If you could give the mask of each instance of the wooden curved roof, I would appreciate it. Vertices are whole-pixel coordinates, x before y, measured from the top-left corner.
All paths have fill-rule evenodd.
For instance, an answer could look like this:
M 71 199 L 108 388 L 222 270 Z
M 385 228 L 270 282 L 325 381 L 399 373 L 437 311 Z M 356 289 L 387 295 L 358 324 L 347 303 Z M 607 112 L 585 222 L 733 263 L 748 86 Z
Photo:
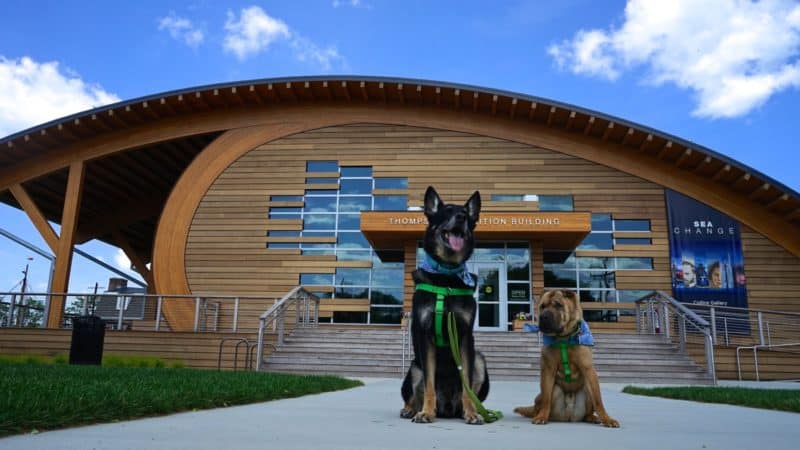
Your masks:
M 74 160 L 86 161 L 86 172 L 77 232 L 78 243 L 97 238 L 116 245 L 124 240 L 148 261 L 152 256 L 155 228 L 168 196 L 181 174 L 201 151 L 226 130 L 256 125 L 251 115 L 280 108 L 330 106 L 405 109 L 458 113 L 462 117 L 484 118 L 501 127 L 529 127 L 562 137 L 566 136 L 595 148 L 594 160 L 691 195 L 735 217 L 800 257 L 800 194 L 764 174 L 705 147 L 623 119 L 547 99 L 492 89 L 422 80 L 367 77 L 300 77 L 254 80 L 204 86 L 148 96 L 95 109 L 58 119 L 0 139 L 0 201 L 16 207 L 21 207 L 10 189 L 22 185 L 47 219 L 59 223 L 66 193 L 67 168 Z M 685 184 L 706 188 L 708 196 L 697 189 L 680 189 Z

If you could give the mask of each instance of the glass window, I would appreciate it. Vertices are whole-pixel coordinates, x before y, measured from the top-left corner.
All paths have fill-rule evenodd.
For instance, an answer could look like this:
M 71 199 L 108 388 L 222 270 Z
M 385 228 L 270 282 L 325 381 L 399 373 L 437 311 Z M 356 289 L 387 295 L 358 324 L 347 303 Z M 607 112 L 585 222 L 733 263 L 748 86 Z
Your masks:
M 543 263 L 545 268 L 554 269 L 575 267 L 575 258 L 574 253 L 570 252 L 550 251 L 545 251 L 543 254 Z
M 337 286 L 334 293 L 336 298 L 344 298 L 363 299 L 367 299 L 369 289 L 365 286 L 361 287 L 341 286 Z
M 316 296 L 321 299 L 328 299 L 332 298 L 332 292 L 331 292 L 312 291 L 314 292 L 309 292 L 312 294 Z
M 338 230 L 360 230 L 360 214 L 340 214 L 338 217 Z
M 300 230 L 271 230 L 266 234 L 270 237 L 300 237 Z
M 305 190 L 306 199 L 310 196 L 336 196 L 336 195 L 338 191 L 336 190 L 314 189 L 309 189 Z
M 653 259 L 644 257 L 617 257 L 617 270 L 653 270 Z
M 646 220 L 644 219 L 640 220 L 624 219 L 615 219 L 614 222 L 615 231 L 650 231 L 650 220 Z
M 508 321 L 511 322 L 516 318 L 517 314 L 521 313 L 526 314 L 531 314 L 530 305 L 528 304 L 508 304 Z
M 272 207 L 269 209 L 270 215 L 274 214 L 278 214 L 297 213 L 301 212 L 301 208 L 297 207 Z
M 307 183 L 305 184 L 338 184 L 338 178 L 306 178 L 305 182 Z
M 615 245 L 648 245 L 652 244 L 652 240 L 649 238 L 619 238 L 618 236 L 615 240 Z
M 304 249 L 333 249 L 333 246 L 334 247 L 332 243 L 301 243 L 301 247 Z
M 370 269 L 364 268 L 337 268 L 335 276 L 335 284 L 338 285 L 363 286 L 369 285 Z
M 336 251 L 337 260 L 342 261 L 368 261 L 372 258 L 370 250 L 344 250 L 340 249 Z
M 650 290 L 618 290 L 618 296 L 619 302 L 626 303 L 630 303 L 635 302 L 643 297 L 648 295 L 653 294 L 654 291 Z
M 579 271 L 579 278 L 580 282 L 579 286 L 582 288 L 615 288 L 615 272 L 611 271 Z
M 405 211 L 407 208 L 407 196 L 374 196 L 374 210 L 378 211 L 385 210 Z
M 482 243 L 478 242 L 475 246 L 474 252 L 469 261 L 503 261 L 505 258 L 505 250 L 503 244 L 489 243 Z
M 371 286 L 387 286 L 394 287 L 403 285 L 404 277 L 404 270 L 401 263 L 398 267 L 394 268 L 390 267 L 378 269 L 373 268 Z
M 270 195 L 270 201 L 275 202 L 299 202 L 303 201 L 303 196 L 299 195 Z
M 338 311 L 333 311 L 333 318 L 332 322 L 337 323 L 367 323 L 367 312 Z
M 335 227 L 335 220 L 336 216 L 333 214 L 305 214 L 303 220 L 304 233 L 307 230 L 333 230 Z
M 299 248 L 299 243 L 293 243 L 273 242 L 269 242 L 271 243 L 267 243 L 267 247 L 265 248 L 272 249 L 295 249 Z
M 522 194 L 493 194 L 489 197 L 491 201 L 523 201 L 524 197 Z
M 336 211 L 336 197 L 308 197 L 305 201 L 304 211 L 307 213 L 334 212 Z
M 569 288 L 577 288 L 577 273 L 573 270 L 550 270 L 544 269 L 544 286 L 548 288 L 562 287 Z
M 334 255 L 334 249 L 307 249 L 304 247 L 301 251 L 301 255 L 312 256 L 327 256 Z
M 371 288 L 370 303 L 373 305 L 402 305 L 403 302 L 402 289 Z
M 342 179 L 340 186 L 340 194 L 348 195 L 367 195 L 371 194 L 372 190 L 372 179 Z
M 581 302 L 615 302 L 615 291 L 611 290 L 580 290 L 579 295 Z
M 582 269 L 614 269 L 614 258 L 606 257 L 577 257 L 578 267 Z
M 375 178 L 375 189 L 408 189 L 408 182 L 407 178 Z
M 338 161 L 307 161 L 306 168 L 306 172 L 338 172 L 339 168 L 338 165 Z
M 370 323 L 383 324 L 398 324 L 401 322 L 402 314 L 402 308 L 392 307 L 372 307 L 370 314 Z
M 587 250 L 612 250 L 613 246 L 613 236 L 609 233 L 590 233 L 578 247 L 578 249 Z
M 354 249 L 361 248 L 368 249 L 370 245 L 361 232 L 339 232 L 337 240 L 337 244 L 339 248 L 348 249 Z
M 371 210 L 371 197 L 339 197 L 339 212 L 354 212 L 367 211 Z
M 333 274 L 309 273 L 300 273 L 300 285 L 319 285 L 328 286 L 332 285 L 333 279 Z
M 310 231 L 304 230 L 302 233 L 302 237 L 334 237 L 335 234 L 334 231 Z M 326 245 L 330 245 L 332 244 L 328 244 Z M 307 245 L 309 244 L 304 244 Z
M 530 302 L 530 283 L 507 283 L 508 302 Z
M 539 195 L 539 211 L 573 211 L 573 195 Z
M 352 167 L 341 167 L 341 171 L 340 173 L 341 177 L 372 177 L 372 166 L 354 166 Z
M 593 213 L 591 216 L 592 227 L 592 231 L 612 231 L 612 222 L 610 214 L 599 214 Z

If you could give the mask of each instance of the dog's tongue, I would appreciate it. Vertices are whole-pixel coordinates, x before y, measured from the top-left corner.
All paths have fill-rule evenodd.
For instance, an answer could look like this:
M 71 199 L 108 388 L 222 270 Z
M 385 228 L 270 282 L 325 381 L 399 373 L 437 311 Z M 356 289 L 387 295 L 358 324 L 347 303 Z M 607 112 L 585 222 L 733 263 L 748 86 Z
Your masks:
M 464 238 L 456 235 L 450 234 L 448 239 L 448 243 L 451 249 L 455 251 L 459 251 L 463 248 L 464 244 Z

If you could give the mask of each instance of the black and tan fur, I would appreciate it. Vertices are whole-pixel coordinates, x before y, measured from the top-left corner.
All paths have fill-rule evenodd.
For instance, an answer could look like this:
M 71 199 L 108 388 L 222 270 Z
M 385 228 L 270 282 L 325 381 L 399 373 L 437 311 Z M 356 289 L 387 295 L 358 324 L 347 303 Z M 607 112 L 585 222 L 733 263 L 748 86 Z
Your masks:
M 449 347 L 436 348 L 434 326 L 436 294 L 417 290 L 413 297 L 411 320 L 411 333 L 415 357 L 404 380 L 401 392 L 405 404 L 400 415 L 417 423 L 430 423 L 437 417 L 463 417 L 468 424 L 483 424 L 483 418 L 477 414 L 472 402 L 463 390 L 459 374 Z M 455 267 L 463 263 L 471 256 L 474 247 L 473 232 L 478 221 L 480 206 L 480 195 L 476 191 L 464 206 L 444 204 L 434 189 L 430 186 L 425 193 L 425 213 L 429 222 L 424 239 L 424 250 L 439 263 Z M 489 379 L 483 354 L 475 351 L 472 331 L 476 315 L 476 304 L 472 296 L 452 296 L 445 299 L 445 319 L 449 311 L 453 312 L 456 320 L 461 356 L 471 387 L 481 401 L 485 400 L 489 389 Z M 417 269 L 413 275 L 415 284 L 424 283 L 453 288 L 470 288 L 457 276 L 432 273 Z M 463 248 L 455 250 L 448 245 L 448 237 L 451 233 L 463 238 Z M 447 325 L 443 327 L 446 336 Z
M 532 406 L 518 407 L 513 411 L 532 419 L 533 424 L 545 424 L 549 421 L 583 421 L 602 424 L 608 427 L 619 427 L 619 422 L 608 415 L 602 401 L 598 377 L 593 365 L 592 348 L 584 345 L 576 345 L 568 348 L 568 360 L 573 379 L 568 383 L 565 379 L 559 346 L 543 347 L 541 357 L 540 391 Z M 543 334 L 556 337 L 566 337 L 573 333 L 578 327 L 583 315 L 579 299 L 574 292 L 567 290 L 552 290 L 543 294 L 539 306 L 539 327 Z

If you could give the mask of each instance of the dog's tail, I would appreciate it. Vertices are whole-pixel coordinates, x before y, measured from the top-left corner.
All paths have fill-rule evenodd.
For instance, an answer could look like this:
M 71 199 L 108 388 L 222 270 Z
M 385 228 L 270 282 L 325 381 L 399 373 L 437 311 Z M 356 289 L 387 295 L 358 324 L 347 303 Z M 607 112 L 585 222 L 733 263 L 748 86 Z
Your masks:
M 535 416 L 538 411 L 534 404 L 533 406 L 515 407 L 514 412 L 519 414 L 525 417 L 532 418 Z

